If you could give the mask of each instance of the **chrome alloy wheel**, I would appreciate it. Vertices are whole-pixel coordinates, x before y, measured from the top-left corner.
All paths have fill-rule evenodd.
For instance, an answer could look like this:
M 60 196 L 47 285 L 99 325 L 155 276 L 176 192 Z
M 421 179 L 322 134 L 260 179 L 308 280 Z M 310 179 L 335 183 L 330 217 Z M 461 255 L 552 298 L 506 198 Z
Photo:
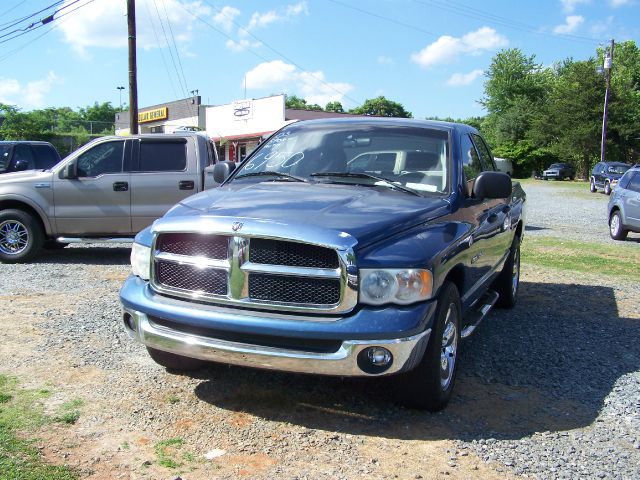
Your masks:
M 621 229 L 620 219 L 619 215 L 615 214 L 611 216 L 610 224 L 610 228 L 611 236 L 615 237 L 615 236 L 619 235 L 620 227 Z
M 518 247 L 514 252 L 513 264 L 512 269 L 512 294 L 515 299 L 515 297 L 519 284 L 520 262 L 520 248 Z
M 19 221 L 15 220 L 6 220 L 0 224 L 0 252 L 7 255 L 14 255 L 22 253 L 27 248 L 29 240 L 29 233 L 27 227 Z
M 457 310 L 455 304 L 451 303 L 449 306 L 446 317 L 442 339 L 442 343 L 440 365 L 440 369 L 441 387 L 443 391 L 447 390 L 452 380 L 455 369 L 455 365 L 457 354 L 457 341 L 458 343 L 456 322 Z

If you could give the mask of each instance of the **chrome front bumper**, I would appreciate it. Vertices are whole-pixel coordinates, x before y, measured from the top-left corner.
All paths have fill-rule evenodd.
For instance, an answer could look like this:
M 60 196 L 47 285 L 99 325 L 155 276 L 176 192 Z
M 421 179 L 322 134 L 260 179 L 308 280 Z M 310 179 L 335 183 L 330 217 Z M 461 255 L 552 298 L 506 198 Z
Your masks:
M 336 352 L 328 353 L 305 352 L 233 342 L 185 333 L 156 324 L 144 313 L 125 308 L 123 317 L 125 328 L 130 337 L 151 348 L 203 360 L 252 367 L 292 372 L 340 376 L 376 376 L 392 374 L 412 369 L 421 359 L 429 339 L 431 328 L 412 337 L 388 340 L 345 340 Z M 393 359 L 391 366 L 381 374 L 371 374 L 364 371 L 358 366 L 358 356 L 361 351 L 372 346 L 384 347 L 391 352 Z

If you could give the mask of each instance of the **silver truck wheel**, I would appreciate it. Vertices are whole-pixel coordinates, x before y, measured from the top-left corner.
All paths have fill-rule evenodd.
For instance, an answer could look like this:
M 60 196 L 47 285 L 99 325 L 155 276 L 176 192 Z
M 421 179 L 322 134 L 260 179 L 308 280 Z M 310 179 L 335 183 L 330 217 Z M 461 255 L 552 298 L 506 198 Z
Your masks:
M 454 386 L 457 371 L 460 339 L 461 310 L 459 292 L 453 283 L 448 282 L 442 287 L 437 299 L 437 305 L 429 341 L 422 359 L 414 369 L 395 376 L 393 393 L 399 403 L 412 408 L 424 409 L 435 412 L 445 408 L 451 397 Z
M 19 210 L 5 210 L 0 212 L 0 261 L 7 263 L 17 263 L 26 261 L 36 254 L 42 245 L 43 241 L 43 236 L 42 229 L 36 219 L 26 212 Z

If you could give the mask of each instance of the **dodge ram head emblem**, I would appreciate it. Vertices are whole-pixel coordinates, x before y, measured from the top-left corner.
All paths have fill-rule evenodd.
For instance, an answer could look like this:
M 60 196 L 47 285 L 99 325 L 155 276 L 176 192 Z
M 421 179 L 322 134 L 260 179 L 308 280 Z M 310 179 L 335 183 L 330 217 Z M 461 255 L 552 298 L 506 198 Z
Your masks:
M 232 230 L 235 232 L 239 231 L 243 226 L 243 223 L 241 222 L 234 222 L 232 225 Z

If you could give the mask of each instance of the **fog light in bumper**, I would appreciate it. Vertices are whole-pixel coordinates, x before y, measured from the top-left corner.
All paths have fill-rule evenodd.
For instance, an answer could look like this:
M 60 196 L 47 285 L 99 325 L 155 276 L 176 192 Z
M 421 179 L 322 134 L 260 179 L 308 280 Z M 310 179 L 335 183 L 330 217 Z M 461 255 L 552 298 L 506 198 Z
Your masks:
M 393 362 L 393 354 L 384 347 L 374 346 L 363 349 L 358 355 L 357 360 L 359 368 L 363 371 L 370 374 L 377 374 L 382 373 L 389 369 Z

